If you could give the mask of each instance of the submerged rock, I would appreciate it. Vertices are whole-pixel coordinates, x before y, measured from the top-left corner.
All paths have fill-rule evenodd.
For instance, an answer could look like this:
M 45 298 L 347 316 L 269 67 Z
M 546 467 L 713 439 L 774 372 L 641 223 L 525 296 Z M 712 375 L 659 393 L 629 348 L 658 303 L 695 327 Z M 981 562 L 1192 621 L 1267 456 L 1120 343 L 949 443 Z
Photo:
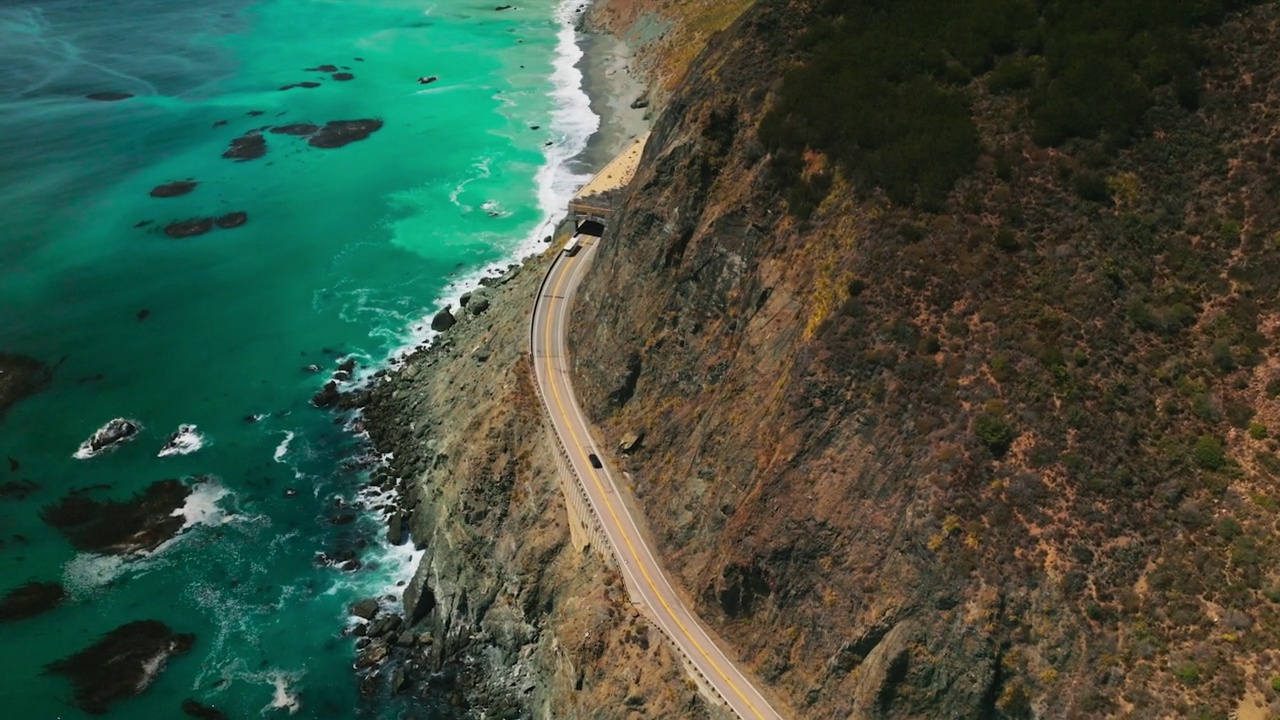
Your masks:
M 71 656 L 47 665 L 46 671 L 66 677 L 73 683 L 75 704 L 89 714 L 104 714 L 110 703 L 138 695 L 147 688 L 163 668 L 169 658 L 189 652 L 195 641 L 194 634 L 175 633 L 164 623 L 154 620 L 130 622 L 117 628 L 93 645 Z
M 226 715 L 221 711 L 211 706 L 204 705 L 200 703 L 192 698 L 188 698 L 183 700 L 181 707 L 183 713 L 198 720 L 226 720 Z
M 9 408 L 21 400 L 42 391 L 52 379 L 52 369 L 38 360 L 25 356 L 0 352 L 0 420 Z
M 165 226 L 164 231 L 165 235 L 178 239 L 202 235 L 212 230 L 214 225 L 214 218 L 193 218 L 185 220 L 172 222 Z
M 315 67 L 303 69 L 306 72 L 315 72 L 332 73 L 338 71 L 339 68 L 335 65 L 329 64 L 324 64 Z
M 352 73 L 348 72 L 337 72 L 332 74 L 332 79 L 336 81 L 347 81 L 352 80 L 356 77 Z
M 259 132 L 255 130 L 232 140 L 227 150 L 222 154 L 223 158 L 232 159 L 241 162 L 263 157 L 266 152 L 266 138 Z
M 81 444 L 74 456 L 78 459 L 86 459 L 92 457 L 105 450 L 132 439 L 136 436 L 141 429 L 141 424 L 135 421 L 123 418 L 115 418 L 100 428 L 89 438 Z
M 344 120 L 330 121 L 307 141 L 311 146 L 327 149 L 337 148 L 367 138 L 383 126 L 383 121 L 378 119 L 363 119 L 361 120 Z
M 77 494 L 68 495 L 59 502 L 41 509 L 40 516 L 45 522 L 62 532 L 78 550 L 109 554 L 127 554 L 151 551 L 174 536 L 184 526 L 185 518 L 179 511 L 191 493 L 191 488 L 175 478 L 155 482 L 142 492 L 125 501 L 99 501 Z
M 14 589 L 0 598 L 0 622 L 7 622 L 36 616 L 54 609 L 65 597 L 65 591 L 59 583 L 31 581 Z
M 298 136 L 304 136 L 311 135 L 319 131 L 320 127 L 312 123 L 304 122 L 272 127 L 269 131 L 274 134 L 282 134 Z
M 173 181 L 153 188 L 149 193 L 150 197 L 163 198 L 167 198 L 181 196 L 189 193 L 193 191 L 199 183 L 193 180 L 188 179 L 186 180 Z
M 108 91 L 104 92 L 97 92 L 84 95 L 87 99 L 104 102 L 113 102 L 128 99 L 135 96 L 131 93 L 115 91 Z
M 244 225 L 248 219 L 247 213 L 242 211 L 235 211 L 216 218 L 215 223 L 220 229 L 232 229 Z
M 325 408 L 333 406 L 337 404 L 341 394 L 338 390 L 336 381 L 330 380 L 325 384 L 321 390 L 314 395 L 311 401 L 314 406 L 320 408 Z
M 304 88 L 308 89 L 312 88 L 319 87 L 320 83 L 312 81 L 303 81 L 305 82 L 294 83 L 280 87 L 279 90 L 283 91 L 295 88 Z
M 23 500 L 27 497 L 39 487 L 36 483 L 28 479 L 21 479 L 23 480 L 10 481 L 0 484 L 0 499 L 11 500 Z

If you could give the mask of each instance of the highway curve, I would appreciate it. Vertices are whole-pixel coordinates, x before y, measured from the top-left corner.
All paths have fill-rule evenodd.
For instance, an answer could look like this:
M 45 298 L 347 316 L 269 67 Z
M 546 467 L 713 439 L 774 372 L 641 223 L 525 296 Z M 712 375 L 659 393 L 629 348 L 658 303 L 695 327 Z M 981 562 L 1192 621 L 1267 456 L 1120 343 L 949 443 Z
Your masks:
M 701 685 L 711 687 L 737 715 L 746 720 L 781 720 L 778 714 L 751 681 L 709 636 L 696 617 L 677 594 L 620 496 L 604 453 L 596 447 L 589 424 L 573 392 L 567 343 L 567 328 L 573 297 L 600 240 L 586 237 L 587 241 L 575 256 L 557 255 L 536 300 L 531 329 L 531 348 L 537 382 L 547 413 L 575 474 L 618 562 L 632 599 L 670 639 L 684 657 L 685 663 L 701 676 Z M 603 466 L 595 468 L 588 455 L 595 454 Z

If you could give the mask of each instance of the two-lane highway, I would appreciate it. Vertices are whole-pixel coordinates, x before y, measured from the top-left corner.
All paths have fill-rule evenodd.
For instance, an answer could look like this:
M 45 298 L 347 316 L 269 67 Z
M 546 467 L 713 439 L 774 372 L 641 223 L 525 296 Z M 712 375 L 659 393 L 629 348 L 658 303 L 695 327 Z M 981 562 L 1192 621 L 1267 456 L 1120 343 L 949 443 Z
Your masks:
M 713 642 L 694 614 L 677 595 L 619 495 L 604 454 L 595 445 L 588 422 L 575 397 L 570 379 L 567 328 L 574 294 L 595 251 L 598 240 L 591 238 L 575 256 L 559 255 L 554 262 L 535 304 L 531 331 L 532 353 L 538 386 L 554 430 L 568 456 L 568 460 L 619 563 L 632 598 L 668 636 L 702 680 L 700 684 L 711 687 L 737 715 L 746 720 L 780 720 L 781 716 L 772 708 L 745 673 Z M 590 458 L 593 453 L 601 461 L 597 468 Z

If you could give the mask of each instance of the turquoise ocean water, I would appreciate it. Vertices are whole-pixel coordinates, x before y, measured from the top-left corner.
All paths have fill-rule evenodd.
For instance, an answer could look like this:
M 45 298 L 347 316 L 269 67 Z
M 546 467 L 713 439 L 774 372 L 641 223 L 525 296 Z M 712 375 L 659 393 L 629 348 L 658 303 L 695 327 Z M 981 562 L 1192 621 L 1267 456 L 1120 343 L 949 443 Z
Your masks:
M 0 482 L 29 478 L 40 487 L 26 499 L 0 499 L 0 594 L 30 580 L 61 581 L 70 593 L 63 605 L 45 615 L 0 626 L 0 714 L 8 718 L 76 718 L 69 682 L 42 669 L 127 621 L 153 618 L 197 637 L 193 652 L 172 661 L 145 694 L 112 706 L 111 717 L 180 717 L 179 702 L 190 696 L 233 717 L 423 717 L 423 710 L 404 700 L 372 707 L 358 703 L 351 640 L 340 635 L 349 601 L 387 591 L 412 572 L 410 551 L 382 547 L 382 523 L 369 511 L 349 525 L 330 522 L 357 502 L 362 475 L 341 469 L 359 443 L 308 401 L 342 357 L 354 355 L 367 372 L 425 336 L 422 320 L 489 269 L 538 249 L 551 219 L 584 176 L 573 160 L 597 125 L 580 90 L 569 21 L 576 5 L 530 0 L 509 11 L 469 0 L 3 0 L 0 17 L 0 349 L 59 363 L 51 388 L 14 406 L 0 423 L 0 454 L 20 461 L 17 473 L 0 462 Z M 74 490 L 97 486 L 91 497 L 122 500 L 159 479 L 207 476 L 185 508 L 187 528 L 149 556 L 121 558 L 79 553 L 37 513 Z M 367 139 L 334 150 L 309 147 L 304 138 L 267 133 L 267 155 L 244 163 L 220 158 L 232 138 L 265 125 L 379 117 L 386 124 Z M 114 416 L 135 419 L 145 427 L 138 439 L 90 459 L 73 459 L 78 444 Z M 246 211 L 246 226 L 175 240 L 158 231 L 170 221 Z M 196 424 L 205 444 L 191 454 L 156 457 L 167 436 L 182 423 Z M 316 565 L 316 553 L 358 548 L 364 568 L 353 573 Z M 147 194 L 156 185 L 187 177 L 200 183 L 188 196 L 158 199 Z M 356 78 L 342 83 L 308 67 L 345 65 Z M 94 91 L 134 94 L 118 103 L 87 100 Z M 276 89 L 300 81 L 319 82 L 317 88 Z

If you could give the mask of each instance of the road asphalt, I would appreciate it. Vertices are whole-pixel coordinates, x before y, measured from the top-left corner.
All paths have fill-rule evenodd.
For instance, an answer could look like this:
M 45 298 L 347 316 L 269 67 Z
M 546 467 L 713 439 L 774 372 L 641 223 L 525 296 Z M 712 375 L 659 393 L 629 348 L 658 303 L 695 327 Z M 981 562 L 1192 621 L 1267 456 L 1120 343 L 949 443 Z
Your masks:
M 573 297 L 597 248 L 598 238 L 586 238 L 587 242 L 575 256 L 558 255 L 536 300 L 531 331 L 532 354 L 538 386 L 553 426 L 594 513 L 617 558 L 632 599 L 668 637 L 684 657 L 686 667 L 700 675 L 700 684 L 712 688 L 738 716 L 746 720 L 781 720 L 781 715 L 775 711 L 749 678 L 710 637 L 694 613 L 676 593 L 620 495 L 605 452 L 596 445 L 588 421 L 572 390 L 567 343 L 567 330 Z M 594 467 L 589 457 L 594 453 L 602 467 Z

